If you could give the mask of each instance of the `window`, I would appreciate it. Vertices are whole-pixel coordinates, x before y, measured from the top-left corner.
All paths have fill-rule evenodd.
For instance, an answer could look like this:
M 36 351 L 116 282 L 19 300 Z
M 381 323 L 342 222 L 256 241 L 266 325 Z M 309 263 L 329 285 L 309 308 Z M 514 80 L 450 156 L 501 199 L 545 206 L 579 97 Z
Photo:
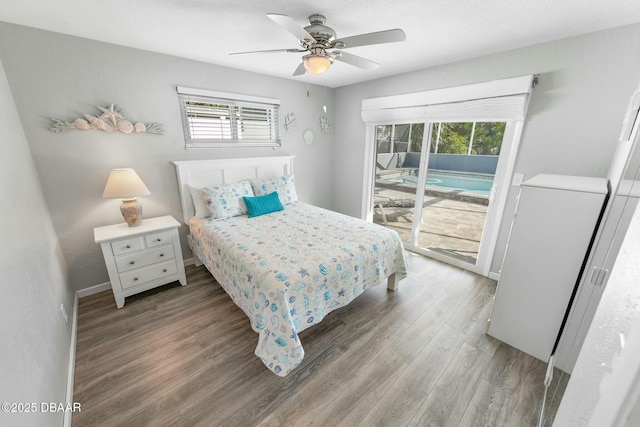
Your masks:
M 424 123 L 407 123 L 403 124 L 380 125 L 376 126 L 376 145 L 378 153 L 393 153 L 420 152 L 422 141 L 422 136 L 424 128 Z
M 279 123 L 279 100 L 273 99 L 178 87 L 178 94 L 185 138 L 186 148 L 201 148 L 251 146 L 280 146 Z
M 434 124 L 430 148 L 430 153 L 451 154 L 482 155 L 499 155 L 505 131 L 506 122 L 439 122 Z

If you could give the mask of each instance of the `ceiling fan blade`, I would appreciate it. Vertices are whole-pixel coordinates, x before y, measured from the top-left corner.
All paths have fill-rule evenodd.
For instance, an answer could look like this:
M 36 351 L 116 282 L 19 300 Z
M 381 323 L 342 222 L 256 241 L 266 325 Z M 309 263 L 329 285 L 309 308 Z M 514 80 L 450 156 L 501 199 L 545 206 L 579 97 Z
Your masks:
M 306 50 L 304 49 L 275 49 L 271 50 L 267 50 L 251 51 L 241 52 L 229 53 L 229 55 L 236 55 L 251 54 L 255 54 L 276 53 L 287 52 L 291 53 L 292 52 L 296 53 L 301 52 L 306 52 Z
M 333 46 L 340 49 L 350 48 L 360 46 L 379 44 L 404 41 L 406 40 L 406 36 L 403 30 L 399 29 L 388 30 L 364 34 L 348 37 L 336 40 L 333 42 Z
M 277 14 L 270 13 L 266 15 L 275 22 L 297 37 L 300 40 L 305 40 L 314 44 L 316 41 L 303 27 L 294 20 L 287 15 Z
M 341 51 L 335 52 L 332 55 L 336 60 L 352 65 L 365 70 L 371 70 L 377 68 L 380 64 L 350 53 Z
M 303 62 L 300 62 L 300 63 L 292 75 L 295 76 L 297 76 L 302 75 L 306 73 L 306 70 Z

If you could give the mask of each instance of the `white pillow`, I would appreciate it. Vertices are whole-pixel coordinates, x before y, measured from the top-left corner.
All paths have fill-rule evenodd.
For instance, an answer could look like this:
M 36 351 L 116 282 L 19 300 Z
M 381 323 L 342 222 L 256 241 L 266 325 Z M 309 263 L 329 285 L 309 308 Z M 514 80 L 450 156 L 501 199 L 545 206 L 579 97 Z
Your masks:
M 273 178 L 251 180 L 251 185 L 256 196 L 261 196 L 269 194 L 276 191 L 282 204 L 288 204 L 297 201 L 297 195 L 295 187 L 295 183 L 294 174 Z
M 198 188 L 189 186 L 189 189 L 191 194 L 195 212 L 195 216 L 199 218 L 205 218 L 211 216 L 211 214 L 208 208 L 204 199 L 206 192 L 202 188 Z

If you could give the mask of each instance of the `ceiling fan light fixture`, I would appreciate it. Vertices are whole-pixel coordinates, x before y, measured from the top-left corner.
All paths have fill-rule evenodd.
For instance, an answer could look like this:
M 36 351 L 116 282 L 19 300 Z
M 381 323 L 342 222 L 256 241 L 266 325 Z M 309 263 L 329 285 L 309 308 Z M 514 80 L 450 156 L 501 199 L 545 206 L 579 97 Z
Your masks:
M 325 54 L 310 54 L 303 57 L 303 62 L 305 69 L 309 72 L 313 74 L 321 74 L 325 72 L 329 69 L 333 62 L 333 58 Z

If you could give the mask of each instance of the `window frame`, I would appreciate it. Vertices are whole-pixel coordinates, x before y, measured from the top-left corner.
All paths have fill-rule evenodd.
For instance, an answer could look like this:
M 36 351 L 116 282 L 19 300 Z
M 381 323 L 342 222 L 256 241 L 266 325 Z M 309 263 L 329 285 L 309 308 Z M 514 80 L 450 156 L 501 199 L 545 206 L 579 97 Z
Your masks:
M 186 149 L 197 148 L 212 148 L 253 147 L 259 146 L 268 147 L 281 147 L 281 142 L 279 121 L 280 111 L 280 99 L 269 98 L 199 89 L 189 88 L 178 86 L 177 91 Z M 229 138 L 212 138 L 194 137 L 192 123 L 187 106 L 190 100 L 213 104 L 217 106 L 223 106 L 229 109 L 229 117 L 228 128 Z M 243 138 L 243 129 L 241 123 L 247 119 L 243 113 L 244 109 L 260 110 L 264 108 L 266 117 L 264 130 L 268 129 L 269 138 Z

